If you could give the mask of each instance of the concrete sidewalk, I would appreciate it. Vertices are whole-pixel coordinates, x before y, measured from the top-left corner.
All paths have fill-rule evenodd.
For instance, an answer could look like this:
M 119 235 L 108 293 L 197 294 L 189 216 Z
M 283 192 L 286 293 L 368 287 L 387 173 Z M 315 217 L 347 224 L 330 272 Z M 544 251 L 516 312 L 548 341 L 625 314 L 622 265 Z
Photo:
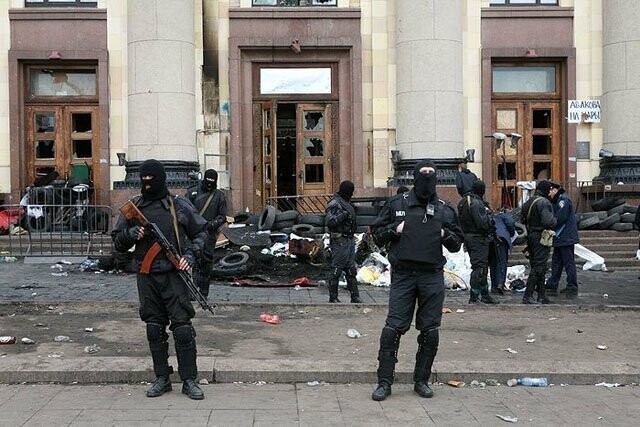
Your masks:
M 465 381 L 493 379 L 503 382 L 510 378 L 526 376 L 546 376 L 552 383 L 593 384 L 601 382 L 640 383 L 640 330 L 640 311 L 611 308 L 583 309 L 573 306 L 538 307 L 524 306 L 473 306 L 447 301 L 452 313 L 444 314 L 439 350 L 432 379 L 441 383 L 453 379 Z M 313 381 L 374 383 L 379 335 L 386 315 L 386 305 L 306 305 L 248 304 L 221 304 L 215 317 L 199 310 L 194 322 L 197 333 L 200 378 L 223 383 L 260 381 L 286 383 Z M 18 344 L 0 346 L 0 383 L 57 382 L 70 383 L 135 382 L 152 380 L 151 362 L 143 326 L 137 316 L 137 305 L 117 303 L 80 303 L 58 304 L 7 303 L 0 305 L 0 335 L 12 335 L 18 337 Z M 410 383 L 416 349 L 416 330 L 411 330 L 402 338 L 397 369 L 397 382 Z M 264 312 L 278 313 L 282 323 L 275 325 L 259 322 L 259 315 Z M 356 339 L 347 337 L 347 329 L 356 329 L 362 336 Z M 54 338 L 60 335 L 69 336 L 70 342 L 56 342 Z M 27 345 L 20 343 L 22 337 L 32 338 L 36 344 Z M 95 344 L 100 350 L 90 355 L 85 350 Z M 535 339 L 533 343 L 525 342 L 533 332 Z

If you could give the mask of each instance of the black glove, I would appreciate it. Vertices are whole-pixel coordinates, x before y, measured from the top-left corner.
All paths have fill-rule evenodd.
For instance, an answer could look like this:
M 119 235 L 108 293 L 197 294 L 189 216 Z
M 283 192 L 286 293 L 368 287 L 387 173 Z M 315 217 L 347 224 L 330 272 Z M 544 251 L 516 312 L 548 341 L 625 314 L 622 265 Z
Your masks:
M 134 226 L 129 228 L 125 231 L 125 232 L 128 239 L 135 241 L 137 241 L 139 232 L 142 227 L 138 226 Z
M 207 233 L 211 235 L 212 235 L 216 234 L 219 228 L 223 225 L 225 221 L 226 220 L 222 218 L 218 218 L 208 222 L 207 227 Z
M 193 254 L 189 253 L 182 255 L 182 258 L 186 260 L 190 269 L 191 268 L 195 265 L 195 258 Z

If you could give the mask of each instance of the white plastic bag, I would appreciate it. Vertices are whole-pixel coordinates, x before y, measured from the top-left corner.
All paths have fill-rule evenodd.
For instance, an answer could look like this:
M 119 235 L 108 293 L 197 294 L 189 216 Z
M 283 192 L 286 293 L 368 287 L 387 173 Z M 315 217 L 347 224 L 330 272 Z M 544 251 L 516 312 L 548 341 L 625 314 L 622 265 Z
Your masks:
M 604 258 L 591 251 L 585 247 L 579 244 L 574 244 L 574 254 L 579 257 L 586 261 L 583 266 L 583 270 L 603 271 L 607 271 Z

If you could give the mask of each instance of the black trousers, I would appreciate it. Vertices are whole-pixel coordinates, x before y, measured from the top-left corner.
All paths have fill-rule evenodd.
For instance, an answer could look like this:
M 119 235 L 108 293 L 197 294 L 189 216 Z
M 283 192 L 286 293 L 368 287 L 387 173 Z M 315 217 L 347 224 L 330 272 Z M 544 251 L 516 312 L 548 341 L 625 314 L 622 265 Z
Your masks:
M 432 272 L 407 272 L 392 270 L 388 314 L 386 321 L 386 326 L 390 327 L 403 334 L 410 329 L 417 301 L 417 307 L 415 325 L 418 330 L 424 330 L 440 326 L 442 315 L 442 310 L 445 294 L 443 270 Z
M 139 308 L 140 319 L 146 323 L 150 322 L 162 325 L 171 325 L 171 329 L 182 324 L 191 324 L 191 320 L 195 315 L 195 311 L 191 303 L 186 285 L 180 277 L 176 269 L 165 273 L 137 274 L 137 285 L 140 305 Z
M 475 296 L 482 294 L 487 294 L 488 290 L 487 276 L 488 268 L 490 241 L 487 236 L 478 234 L 469 234 L 465 236 L 465 245 L 470 258 L 471 266 L 472 270 L 470 278 L 471 294 Z
M 545 284 L 545 277 L 548 267 L 548 260 L 550 252 L 550 247 L 544 246 L 540 244 L 541 231 L 534 231 L 528 234 L 527 239 L 530 255 L 530 272 L 525 291 L 525 296 L 531 297 L 536 290 L 539 294 L 544 294 Z

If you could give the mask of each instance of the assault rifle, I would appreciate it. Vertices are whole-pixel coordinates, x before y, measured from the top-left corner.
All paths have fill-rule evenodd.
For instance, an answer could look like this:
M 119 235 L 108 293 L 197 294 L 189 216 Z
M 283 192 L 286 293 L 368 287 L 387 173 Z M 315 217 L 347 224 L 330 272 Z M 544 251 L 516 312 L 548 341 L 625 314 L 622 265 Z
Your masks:
M 149 264 L 161 249 L 169 261 L 174 265 L 178 272 L 180 277 L 184 282 L 195 301 L 199 303 L 202 308 L 214 314 L 213 308 L 195 285 L 191 276 L 187 271 L 178 269 L 181 257 L 178 252 L 165 236 L 155 223 L 150 222 L 142 213 L 132 201 L 127 201 L 119 210 L 127 220 L 137 220 L 144 228 L 146 233 L 150 234 L 151 238 L 153 239 L 154 243 L 143 260 L 143 267 L 141 273 L 145 267 L 145 260 L 149 257 Z

